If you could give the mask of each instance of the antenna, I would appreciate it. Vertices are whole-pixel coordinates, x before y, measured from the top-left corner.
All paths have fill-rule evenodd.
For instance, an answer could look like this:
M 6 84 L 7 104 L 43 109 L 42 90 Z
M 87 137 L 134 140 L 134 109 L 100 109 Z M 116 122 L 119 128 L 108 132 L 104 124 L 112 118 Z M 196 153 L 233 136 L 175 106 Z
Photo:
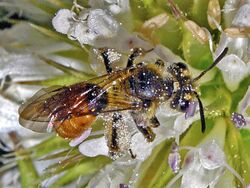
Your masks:
M 198 99 L 199 107 L 200 114 L 201 124 L 201 129 L 202 133 L 204 133 L 206 128 L 205 120 L 204 111 L 203 105 L 201 101 L 197 92 L 195 90 L 194 93 L 197 99 Z
M 195 78 L 191 81 L 193 82 L 196 82 L 198 80 L 210 70 L 219 63 L 224 56 L 225 56 L 228 51 L 228 47 L 226 47 L 222 52 L 213 63 L 213 64 L 208 67 L 207 69 L 200 73 L 200 75 L 199 75 Z

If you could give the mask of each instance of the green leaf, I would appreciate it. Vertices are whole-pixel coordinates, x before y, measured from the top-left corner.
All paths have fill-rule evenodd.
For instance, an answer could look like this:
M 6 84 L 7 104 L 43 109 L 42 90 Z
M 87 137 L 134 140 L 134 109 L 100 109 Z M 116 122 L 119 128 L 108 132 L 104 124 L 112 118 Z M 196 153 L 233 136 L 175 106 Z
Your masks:
M 69 8 L 70 9 L 72 5 L 69 3 L 64 2 L 61 0 L 46 0 L 47 2 L 59 9 L 59 8 L 63 9 L 61 8 Z
M 54 52 L 53 54 L 63 57 L 79 60 L 80 60 L 84 63 L 89 63 L 88 60 L 88 55 L 89 55 L 85 50 L 77 48 L 72 48 L 74 49 L 70 49 L 58 51 Z
M 70 169 L 75 167 L 77 165 L 81 163 L 81 162 L 86 160 L 86 157 L 78 153 L 79 154 L 72 154 L 72 156 L 70 151 L 68 154 L 63 157 L 65 158 L 63 158 L 56 163 L 54 163 L 48 167 L 44 170 L 44 174 L 41 176 L 41 180 L 45 180 L 50 178 L 57 174 L 59 174 L 66 171 L 70 170 Z
M 61 151 L 60 151 L 56 153 L 49 154 L 44 157 L 43 157 L 38 160 L 43 161 L 48 160 L 55 159 L 67 156 L 68 155 L 74 155 L 79 154 L 79 152 L 77 148 L 78 147 L 73 147 L 75 148 L 69 148 L 65 150 Z
M 185 15 L 189 16 L 188 15 L 190 14 L 190 10 L 192 6 L 193 2 L 193 0 L 173 0 L 173 1 L 179 8 L 184 14 Z M 167 0 L 156 0 L 159 6 L 163 8 L 166 11 L 170 13 L 171 13 L 171 11 L 168 5 L 168 4 Z
M 180 25 L 181 27 L 181 23 L 174 18 L 173 16 L 169 15 L 169 19 L 167 23 L 161 28 L 156 30 L 153 34 L 153 38 L 154 37 L 160 41 L 160 43 L 169 48 L 175 53 L 178 54 L 182 54 L 181 48 L 180 48 L 182 40 L 183 35 Z
M 18 160 L 17 162 L 21 178 L 21 182 L 22 188 L 30 187 L 30 188 L 34 187 L 34 188 L 38 187 L 39 183 L 40 183 L 38 178 L 38 174 L 31 158 L 28 153 L 25 149 L 21 148 L 20 150 L 16 152 L 16 156 L 17 158 L 21 157 L 21 160 Z M 25 157 L 22 156 L 26 155 L 25 156 Z
M 148 159 L 142 163 L 140 170 L 140 173 L 138 179 L 136 183 L 136 187 L 143 187 L 148 188 L 152 187 L 165 170 L 168 166 L 167 162 L 167 158 L 170 151 L 171 147 L 172 140 L 166 140 L 168 141 L 163 141 L 162 143 L 155 147 Z
M 250 84 L 250 76 L 249 76 L 243 80 L 240 84 L 237 90 L 232 93 L 232 101 L 231 112 L 233 112 L 237 111 L 237 108 L 240 101 L 242 100 L 248 89 Z
M 70 183 L 75 180 L 80 176 L 85 176 L 93 174 L 97 172 L 105 165 L 112 161 L 109 158 L 101 156 L 98 157 L 92 158 L 88 158 L 84 160 L 80 163 L 76 165 L 72 168 L 70 169 L 62 176 L 51 185 L 51 188 L 56 187 L 58 187 L 69 184 Z
M 191 19 L 196 22 L 200 25 L 204 27 L 210 28 L 209 27 L 207 19 L 207 14 L 208 4 L 209 0 L 193 0 L 193 2 L 191 10 Z
M 249 132 L 246 132 L 242 131 L 242 135 L 239 130 L 240 129 L 236 129 L 232 123 L 230 119 L 227 119 L 228 131 L 226 137 L 227 143 L 226 141 L 225 151 L 229 165 L 233 167 L 240 175 L 243 179 L 244 178 L 246 183 L 250 183 L 250 178 L 248 173 L 250 169 L 250 158 L 249 160 L 250 151 L 248 145 L 246 141 L 248 140 L 249 136 Z M 237 178 L 235 178 L 235 186 L 241 185 Z M 241 135 L 245 136 L 243 137 L 243 139 Z
M 68 141 L 57 136 L 52 136 L 51 138 L 47 139 L 39 144 L 32 147 L 26 150 L 31 153 L 32 153 L 32 157 L 37 158 L 44 156 L 50 153 L 60 149 L 65 149 L 69 148 Z
M 49 86 L 54 86 L 56 85 L 61 86 L 65 86 L 80 82 L 84 81 L 85 80 L 89 79 L 89 77 L 81 78 L 66 74 L 62 75 L 56 76 L 55 77 L 43 80 L 39 80 L 23 81 L 17 82 L 18 84 L 31 85 L 39 85 L 48 87 Z
M 36 7 L 47 13 L 51 15 L 55 14 L 57 10 L 55 7 L 51 6 L 51 4 L 42 2 L 37 0 L 26 0 L 31 4 L 32 4 Z
M 133 16 L 135 20 L 139 20 L 144 22 L 146 20 L 150 19 L 150 18 L 159 14 L 163 12 L 162 8 L 157 5 L 157 3 L 155 3 L 155 0 L 148 0 L 138 1 L 131 0 L 130 3 L 132 11 Z
M 231 93 L 227 88 L 224 83 L 221 73 L 217 71 L 217 75 L 216 73 L 214 79 L 200 86 L 201 96 L 202 100 L 204 104 L 210 104 L 208 105 L 204 105 L 206 114 L 209 118 L 213 118 L 217 116 L 221 116 L 228 115 L 230 114 L 230 110 L 232 103 L 232 98 Z M 215 94 L 216 92 L 216 96 L 215 98 Z
M 47 36 L 51 37 L 51 38 L 66 42 L 66 43 L 70 44 L 75 47 L 82 49 L 83 49 L 79 43 L 75 41 L 73 41 L 69 39 L 64 35 L 60 34 L 45 27 L 39 26 L 35 24 L 31 23 L 30 24 L 33 28 Z
M 209 67 L 213 62 L 213 58 L 211 53 L 210 50 L 208 42 L 204 44 L 200 44 L 202 43 L 196 39 L 190 31 L 183 26 L 183 33 L 182 48 L 185 60 L 186 60 L 188 64 L 197 69 L 203 69 L 203 70 Z
M 84 79 L 89 78 L 94 76 L 95 75 L 91 75 L 87 73 L 81 72 L 83 71 L 79 71 L 73 68 L 63 65 L 52 60 L 44 57 L 43 56 L 39 56 L 39 58 L 43 60 L 46 63 L 66 73 L 80 79 Z
M 245 182 L 247 185 L 250 184 L 250 179 L 249 175 L 250 167 L 250 157 L 249 159 L 250 151 L 250 144 L 249 146 L 250 140 L 250 130 L 248 129 L 241 129 L 240 132 L 241 137 L 240 142 L 241 140 L 241 145 L 240 152 L 242 157 L 240 158 L 244 160 L 241 161 L 242 169 L 242 177 L 244 178 Z

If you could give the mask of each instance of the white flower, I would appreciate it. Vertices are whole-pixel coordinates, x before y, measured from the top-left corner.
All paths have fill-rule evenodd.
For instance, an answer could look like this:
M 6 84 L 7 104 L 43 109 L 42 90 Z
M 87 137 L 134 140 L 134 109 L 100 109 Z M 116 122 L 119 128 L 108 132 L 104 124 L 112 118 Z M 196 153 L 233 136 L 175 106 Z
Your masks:
M 232 32 L 232 28 L 230 28 L 222 32 L 219 44 L 217 49 L 215 53 L 215 58 L 227 47 L 229 48 L 228 55 L 224 57 L 221 61 L 217 66 L 222 72 L 224 80 L 227 86 L 231 91 L 235 91 L 238 87 L 241 81 L 245 78 L 250 75 L 249 49 L 250 45 L 249 36 L 245 34 L 241 34 L 240 31 L 235 28 L 233 30 L 237 30 L 237 32 L 233 34 L 228 33 L 229 29 Z M 234 18 L 232 22 L 232 25 L 239 28 L 243 27 L 247 27 L 250 22 L 249 9 L 250 11 L 249 4 L 245 4 L 239 9 L 236 15 L 233 14 Z M 236 1 L 227 1 L 225 4 L 225 10 L 228 10 L 228 13 L 232 14 L 230 11 L 233 11 L 237 5 Z M 232 10 L 229 7 L 233 6 Z M 231 26 L 231 23 L 227 25 Z
M 241 27 L 250 27 L 250 3 L 248 4 L 246 4 L 240 7 L 235 16 L 232 22 L 233 27 L 234 26 Z
M 220 167 L 224 165 L 225 160 L 225 156 L 224 153 L 217 143 L 213 140 L 212 142 L 209 142 L 205 144 L 200 148 L 198 152 L 199 152 L 200 162 L 203 167 L 209 170 L 212 170 Z
M 72 147 L 77 146 L 78 145 L 86 139 L 87 139 L 90 134 L 92 130 L 92 128 L 88 128 L 90 129 L 85 130 L 82 135 L 70 141 L 69 145 Z
M 84 9 L 80 12 L 78 16 L 77 16 L 69 10 L 65 9 L 62 9 L 58 11 L 57 15 L 53 18 L 52 23 L 56 31 L 66 34 L 73 40 L 78 40 L 81 45 L 86 44 L 93 45 L 96 47 L 108 40 L 116 36 L 120 28 L 119 23 L 110 15 L 105 11 L 101 9 Z
M 91 179 L 87 186 L 87 188 L 119 188 L 120 186 L 119 187 L 120 184 L 128 182 L 129 183 L 133 183 L 133 181 L 132 180 L 138 176 L 138 167 L 139 167 L 141 163 L 137 161 L 131 160 L 127 160 L 127 163 L 121 162 L 119 159 L 110 164 L 105 167 L 96 175 Z M 130 180 L 129 182 L 127 181 Z
M 235 91 L 238 87 L 240 82 L 246 77 L 250 74 L 250 71 L 248 65 L 240 59 L 237 55 L 233 54 L 231 54 L 224 57 L 217 66 L 222 72 L 224 80 L 227 86 L 231 91 Z
M 244 6 L 244 4 L 249 4 L 249 0 L 240 0 L 242 1 L 236 0 L 226 0 L 223 8 L 224 12 L 225 26 L 227 27 L 231 27 L 232 23 L 232 22 L 235 18 L 235 16 L 240 14 L 242 15 L 246 13 L 247 12 L 244 12 L 240 13 L 241 6 Z M 245 7 L 244 10 L 246 10 Z
M 230 167 L 226 162 L 225 154 L 221 148 L 215 140 L 210 140 L 203 144 L 198 148 L 194 148 L 188 147 L 190 150 L 186 156 L 182 170 L 171 180 L 167 186 L 167 188 L 171 188 L 175 183 L 178 179 L 182 177 L 181 184 L 181 188 L 201 188 L 214 187 L 218 182 L 224 173 L 225 169 L 228 169 L 231 173 L 237 177 L 244 187 L 244 182 L 235 170 Z
M 130 11 L 130 9 L 129 0 L 89 0 L 89 5 L 93 8 L 103 8 L 103 7 L 110 11 L 112 14 L 117 15 L 115 14 L 125 13 L 129 11 Z
M 56 14 L 56 15 L 52 20 L 52 24 L 54 28 L 55 28 L 57 32 L 64 34 L 67 34 L 73 22 L 73 16 L 75 16 L 75 14 L 71 11 L 67 9 L 60 9 Z
M 38 59 L 38 58 L 28 53 L 11 53 L 7 52 L 4 48 L 0 48 L 0 79 L 7 77 L 5 76 L 10 76 L 12 80 L 17 81 L 37 80 L 51 77 L 53 75 L 59 74 L 62 72 L 52 67 L 47 67 L 49 66 Z
M 107 143 L 104 137 L 100 137 L 100 138 L 88 140 L 79 145 L 79 151 L 83 154 L 90 157 L 94 157 L 98 155 L 101 155 L 108 156 L 108 150 Z
M 248 87 L 248 89 L 245 95 L 241 101 L 239 103 L 238 108 L 238 112 L 243 115 L 246 121 L 247 126 L 245 127 L 250 128 L 250 87 Z

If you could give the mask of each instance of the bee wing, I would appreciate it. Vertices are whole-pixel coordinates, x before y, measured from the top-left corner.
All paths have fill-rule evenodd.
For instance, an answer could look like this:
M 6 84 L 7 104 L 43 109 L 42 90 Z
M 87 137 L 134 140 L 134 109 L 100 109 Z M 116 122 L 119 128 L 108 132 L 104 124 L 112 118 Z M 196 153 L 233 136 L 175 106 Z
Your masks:
M 19 121 L 21 125 L 36 132 L 47 132 L 49 127 L 47 126 L 53 125 L 54 121 L 61 122 L 67 119 L 72 115 L 77 117 L 84 116 L 91 114 L 93 115 L 94 112 L 99 113 L 105 113 L 109 112 L 133 109 L 138 108 L 139 101 L 137 99 L 127 95 L 122 89 L 120 76 L 121 78 L 122 71 L 112 74 L 103 76 L 92 79 L 87 82 L 83 82 L 66 87 L 57 86 L 39 90 L 34 96 L 20 107 L 19 112 L 20 116 Z
M 45 105 L 48 100 L 51 100 L 51 97 L 55 95 L 59 92 L 63 90 L 63 87 L 59 86 L 53 86 L 48 88 L 44 88 L 35 93 L 33 97 L 31 97 L 28 101 L 21 105 L 18 111 L 20 116 L 19 117 L 19 123 L 23 126 L 34 131 L 39 132 L 47 132 L 48 123 L 50 122 L 50 117 L 53 111 L 49 109 L 51 109 L 56 106 L 51 106 L 51 108 L 45 108 Z

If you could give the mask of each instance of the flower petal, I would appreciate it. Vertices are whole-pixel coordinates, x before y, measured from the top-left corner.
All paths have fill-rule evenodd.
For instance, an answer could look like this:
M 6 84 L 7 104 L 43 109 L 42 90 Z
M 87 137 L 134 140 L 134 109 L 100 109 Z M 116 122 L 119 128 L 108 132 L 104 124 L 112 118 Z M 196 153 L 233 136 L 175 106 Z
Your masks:
M 185 118 L 185 114 L 182 114 L 176 118 L 174 125 L 174 129 L 176 133 L 176 136 L 179 136 L 186 131 L 191 124 L 195 121 L 199 119 L 200 119 L 200 115 L 199 114 L 195 114 L 194 116 L 187 119 Z
M 238 108 L 238 112 L 243 115 L 245 119 L 247 124 L 247 128 L 250 128 L 250 113 L 249 115 L 250 107 L 250 87 L 248 87 L 248 89 L 245 95 L 241 101 L 239 103 Z
M 200 161 L 202 165 L 205 169 L 212 170 L 221 167 L 225 164 L 225 157 L 224 153 L 217 143 L 214 140 L 210 142 L 205 143 L 207 144 L 202 145 L 200 149 L 199 150 Z
M 56 14 L 56 15 L 52 20 L 52 24 L 56 31 L 63 34 L 67 34 L 67 33 L 69 30 L 73 22 L 73 18 L 72 20 L 73 15 L 72 11 L 71 11 L 67 9 L 60 9 Z
M 242 6 L 238 9 L 238 10 L 232 22 L 232 25 L 238 27 L 250 27 L 250 4 L 246 4 Z
M 47 64 L 43 63 L 35 57 L 30 54 L 25 54 L 19 53 L 19 54 L 7 52 L 4 48 L 0 48 L 0 79 L 5 78 L 3 77 L 9 76 L 16 81 L 20 81 L 35 80 L 44 79 L 60 73 L 62 72 L 52 67 L 49 67 Z
M 72 147 L 74 147 L 82 142 L 87 138 L 88 138 L 89 134 L 90 135 L 92 128 L 87 129 L 86 131 L 84 131 L 82 135 L 70 141 L 69 145 Z
M 139 132 L 137 133 L 132 137 L 131 144 L 131 148 L 135 155 L 136 155 L 136 159 L 138 160 L 142 160 L 142 161 L 144 160 L 151 154 L 153 147 L 152 148 L 153 142 L 147 142 L 143 135 L 141 135 L 143 134 Z
M 135 169 L 137 164 L 134 160 L 132 161 L 130 161 L 126 159 L 126 162 L 122 163 L 120 163 L 120 159 L 118 159 L 111 164 L 107 165 L 96 175 L 92 178 L 88 184 L 87 188 L 92 188 L 96 187 L 103 188 L 109 187 L 110 188 L 118 188 L 121 183 L 129 183 L 128 181 L 131 177 Z
M 239 5 L 239 1 L 237 0 L 226 0 L 224 4 L 223 11 L 224 9 L 224 14 L 225 24 L 226 24 L 225 26 L 226 28 L 231 26 L 232 21 L 236 13 L 236 9 L 237 10 Z
M 115 36 L 120 28 L 118 22 L 111 16 L 107 14 L 104 10 L 100 9 L 95 9 L 93 10 L 89 10 L 89 12 L 85 22 L 84 21 L 84 20 L 75 25 L 75 31 L 74 35 L 78 40 L 81 44 L 87 44 L 94 45 L 94 46 L 98 45 L 98 39 L 109 39 Z M 83 13 L 84 17 L 86 17 L 87 16 Z M 81 17 L 78 18 L 81 19 Z
M 202 145 L 199 149 L 197 148 L 191 149 L 188 153 L 184 161 L 184 165 L 182 170 L 179 172 L 183 173 L 183 175 L 181 183 L 181 187 L 184 188 L 200 188 L 205 188 L 209 187 L 209 186 L 217 183 L 218 179 L 222 176 L 224 169 L 224 162 L 220 164 L 221 166 L 217 165 L 220 160 L 216 160 L 211 162 L 208 158 L 208 156 L 213 152 L 213 148 L 215 145 L 215 155 L 217 155 L 221 156 L 220 149 L 219 147 L 219 153 L 218 150 L 218 146 L 217 144 L 213 144 L 213 142 L 207 142 L 206 144 Z M 212 156 L 217 159 L 216 156 Z M 207 167 L 209 168 L 204 168 Z
M 103 155 L 108 156 L 108 151 L 107 142 L 104 137 L 100 137 L 100 138 L 88 140 L 80 144 L 79 149 L 80 152 L 84 155 L 90 157 L 94 157 L 99 155 Z
M 104 8 L 108 9 L 111 13 L 115 15 L 117 14 L 124 13 L 130 11 L 130 9 L 129 0 L 89 0 L 88 4 L 93 8 Z
M 240 82 L 249 74 L 248 71 L 247 66 L 238 56 L 234 54 L 231 54 L 223 58 L 217 66 L 221 71 L 222 71 L 224 80 L 228 88 L 232 91 L 236 90 L 237 89 Z
M 220 41 L 215 53 L 215 60 L 227 46 L 228 48 L 228 53 L 226 54 L 234 54 L 244 61 L 245 63 L 249 62 L 249 51 L 248 53 L 249 47 L 249 40 L 247 36 L 232 36 L 225 32 L 223 32 L 220 37 Z M 218 66 L 220 64 L 219 62 Z
M 18 105 L 6 99 L 1 96 L 0 97 L 0 105 L 1 103 L 0 112 L 0 131 L 1 133 L 5 132 L 9 132 L 17 129 L 20 127 L 18 123 L 18 116 L 17 112 L 18 108 Z
M 196 170 L 192 170 L 187 172 L 183 174 L 181 186 L 181 188 L 206 188 L 216 182 L 214 181 L 219 179 L 223 174 L 223 168 L 221 168 L 213 170 L 207 170 L 203 168 L 197 164 L 198 168 Z

